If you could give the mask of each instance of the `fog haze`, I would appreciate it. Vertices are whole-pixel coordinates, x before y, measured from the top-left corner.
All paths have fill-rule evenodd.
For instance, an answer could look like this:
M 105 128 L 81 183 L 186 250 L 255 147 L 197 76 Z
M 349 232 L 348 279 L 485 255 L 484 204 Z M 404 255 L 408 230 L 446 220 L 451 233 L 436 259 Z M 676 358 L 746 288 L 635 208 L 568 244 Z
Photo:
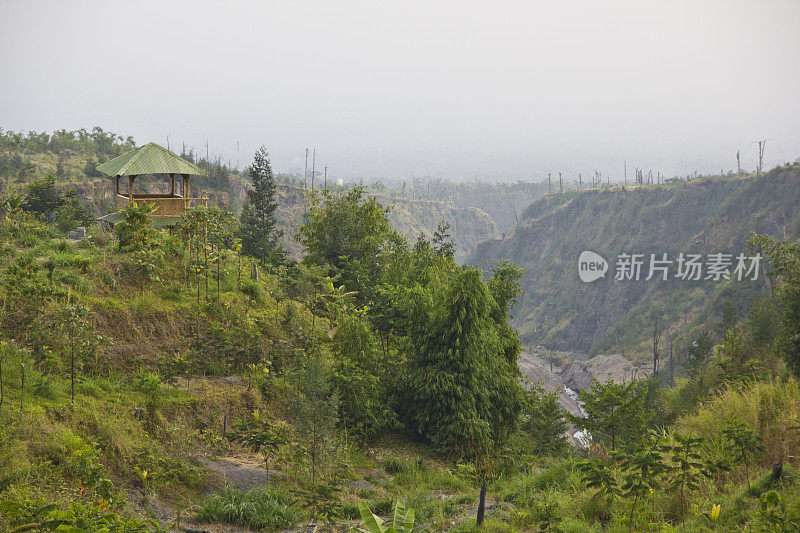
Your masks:
M 671 175 L 735 169 L 737 148 L 743 151 L 743 167 L 756 167 L 755 139 L 768 139 L 765 167 L 800 157 L 800 32 L 800 1 L 753 1 L 381 2 L 57 2 L 0 0 L 0 128 L 16 130 L 47 130 L 99 126 L 144 142 L 155 141 L 179 150 L 182 143 L 204 154 L 208 138 L 210 153 L 236 165 L 238 140 L 242 167 L 261 143 L 269 148 L 277 172 L 302 172 L 305 147 L 317 149 L 318 168 L 327 163 L 333 176 L 376 178 L 432 176 L 460 179 L 540 180 L 549 172 L 563 171 L 569 180 L 598 170 L 621 180 L 623 165 L 650 169 Z

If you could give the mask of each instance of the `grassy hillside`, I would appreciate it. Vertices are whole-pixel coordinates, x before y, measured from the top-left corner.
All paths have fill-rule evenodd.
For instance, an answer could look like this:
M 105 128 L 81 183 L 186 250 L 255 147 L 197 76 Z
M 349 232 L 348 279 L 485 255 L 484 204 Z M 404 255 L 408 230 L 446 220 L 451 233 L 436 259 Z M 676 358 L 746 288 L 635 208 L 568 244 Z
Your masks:
M 182 256 L 167 254 L 157 267 L 158 280 L 135 275 L 136 259 L 103 236 L 79 243 L 68 243 L 45 226 L 23 221 L 4 243 L 1 256 L 3 312 L 0 323 L 3 394 L 0 417 L 0 529 L 34 520 L 49 501 L 64 510 L 58 519 L 97 524 L 104 517 L 120 515 L 128 531 L 187 528 L 212 531 L 285 529 L 311 521 L 328 531 L 346 531 L 360 522 L 357 502 L 364 502 L 381 517 L 389 515 L 394 501 L 401 500 L 416 511 L 417 521 L 433 531 L 474 531 L 478 491 L 473 464 L 453 460 L 397 432 L 367 443 L 357 439 L 340 443 L 334 468 L 324 475 L 337 479 L 331 494 L 309 495 L 309 456 L 291 442 L 273 453 L 268 476 L 261 456 L 226 438 L 232 429 L 255 412 L 291 432 L 299 431 L 291 405 L 299 385 L 293 369 L 315 344 L 331 356 L 328 318 L 312 315 L 303 302 L 287 298 L 284 274 L 262 274 L 260 282 L 239 281 L 235 256 L 227 255 L 218 296 L 213 278 L 209 290 L 184 273 Z M 730 458 L 723 432 L 730 422 L 743 422 L 762 438 L 765 452 L 703 481 L 693 492 L 685 515 L 675 489 L 659 489 L 645 496 L 636 510 L 634 530 L 731 531 L 749 527 L 789 531 L 800 515 L 800 478 L 795 467 L 800 450 L 798 384 L 793 379 L 726 384 L 716 364 L 711 364 L 703 379 L 706 399 L 695 406 L 698 381 L 683 379 L 660 395 L 656 408 L 658 422 L 671 421 L 672 431 L 706 438 L 700 449 L 704 460 Z M 497 463 L 487 490 L 488 518 L 483 530 L 501 532 L 547 529 L 571 532 L 627 531 L 632 499 L 600 497 L 582 472 L 580 457 L 572 453 L 556 457 L 528 455 L 515 445 Z M 61 320 L 66 305 L 78 301 L 87 306 L 93 350 L 90 355 L 81 343 L 74 402 L 71 398 L 70 355 L 77 330 Z M 769 469 L 780 459 L 785 463 L 781 479 L 773 479 Z M 20 306 L 22 292 L 41 295 Z M 595 447 L 588 457 L 606 457 L 603 447 Z M 254 366 L 241 364 L 250 354 L 255 355 Z M 317 505 L 331 510 L 324 520 Z
M 515 312 L 515 324 L 526 343 L 596 353 L 622 352 L 646 357 L 652 350 L 652 331 L 655 320 L 669 331 L 662 339 L 677 337 L 675 345 L 690 338 L 702 326 L 713 330 L 729 301 L 741 317 L 754 296 L 765 290 L 763 276 L 757 281 L 615 281 L 613 267 L 619 253 L 668 253 L 673 260 L 679 252 L 704 254 L 746 252 L 746 239 L 752 231 L 785 239 L 800 237 L 800 166 L 777 168 L 760 178 L 713 178 L 655 186 L 593 190 L 549 195 L 533 203 L 522 216 L 522 221 L 504 237 L 480 245 L 469 261 L 476 264 L 501 258 L 513 259 L 528 270 L 522 281 L 524 293 Z M 578 257 L 583 250 L 596 251 L 611 263 L 606 278 L 589 284 L 580 282 L 577 273 Z
M 397 237 L 382 207 L 356 189 L 314 205 L 303 234 L 310 252 L 301 262 L 263 263 L 255 280 L 252 257 L 242 256 L 227 211 L 196 207 L 173 232 L 151 228 L 143 206 L 131 206 L 112 235 L 90 226 L 88 240 L 67 240 L 61 206 L 40 210 L 0 195 L 0 530 L 18 532 L 315 531 L 344 532 L 371 522 L 364 509 L 388 519 L 397 501 L 415 511 L 416 525 L 431 531 L 793 531 L 800 525 L 800 449 L 799 350 L 794 350 L 800 294 L 799 248 L 762 242 L 775 261 L 784 266 L 778 291 L 743 322 L 727 316 L 722 338 L 695 351 L 691 372 L 670 385 L 653 377 L 626 383 L 579 383 L 587 418 L 566 416 L 550 390 L 521 387 L 518 337 L 507 321 L 521 271 L 504 262 L 488 278 L 453 261 L 445 242 L 409 242 Z M 751 187 L 776 182 L 788 198 L 796 180 L 796 169 L 784 169 L 759 180 L 712 180 L 639 191 L 594 191 L 545 197 L 526 213 L 526 222 L 549 221 L 550 245 L 570 251 L 552 230 L 573 215 L 589 222 L 623 215 L 627 194 L 637 202 L 623 218 L 633 224 L 627 235 L 603 234 L 622 248 L 634 237 L 644 242 L 670 242 L 665 229 L 652 236 L 641 213 L 654 213 L 692 229 L 688 218 L 712 197 L 721 203 L 705 221 L 704 239 L 686 240 L 688 247 L 752 228 L 763 232 L 769 226 L 793 236 L 794 210 L 780 213 L 773 189 Z M 567 445 L 568 422 L 593 434 L 588 449 Z M 481 485 L 486 486 L 486 521 L 477 525 Z M 742 205 L 763 206 L 770 209 L 740 221 Z M 703 307 L 687 314 L 686 332 L 697 326 Z M 280 194 L 302 195 L 302 190 L 283 187 Z M 730 299 L 744 293 L 740 287 L 730 287 Z M 417 218 L 435 221 L 423 210 Z
M 96 233 L 92 239 L 71 244 L 50 227 L 18 213 L 0 223 L 0 297 L 3 301 L 0 322 L 0 502 L 0 529 L 7 530 L 18 519 L 29 525 L 48 502 L 71 510 L 67 517 L 97 525 L 108 511 L 121 515 L 130 531 L 139 531 L 143 519 L 153 519 L 163 527 L 224 528 L 283 529 L 308 521 L 329 521 L 345 531 L 360 518 L 356 503 L 364 500 L 376 512 L 386 515 L 399 497 L 415 508 L 419 520 L 440 531 L 453 522 L 467 520 L 476 500 L 474 469 L 447 461 L 443 456 L 397 432 L 366 444 L 354 431 L 336 442 L 336 461 L 317 466 L 317 479 L 335 480 L 331 494 L 315 495 L 309 456 L 292 437 L 271 459 L 271 477 L 265 474 L 263 457 L 228 439 L 237 426 L 257 415 L 294 435 L 296 421 L 292 398 L 297 398 L 298 369 L 313 351 L 332 357 L 331 316 L 312 314 L 306 293 L 290 298 L 298 282 L 285 272 L 262 271 L 259 282 L 250 280 L 251 261 L 225 249 L 218 283 L 214 275 L 207 286 L 202 276 L 188 272 L 178 236 L 159 234 L 155 256 L 121 250 L 109 236 Z
M 514 222 L 511 200 L 521 209 L 541 193 L 540 184 L 455 184 L 439 180 L 418 194 L 409 189 L 409 195 L 404 196 L 379 184 L 367 190 L 384 205 L 395 207 L 390 218 L 398 232 L 414 240 L 421 232 L 430 238 L 440 222 L 448 223 L 455 242 L 457 260 L 463 260 L 481 242 L 495 237 Z M 97 129 L 92 132 L 57 132 L 51 135 L 33 133 L 25 135 L 8 132 L 0 136 L 0 187 L 23 188 L 32 181 L 50 175 L 55 177 L 59 188 L 75 190 L 96 217 L 114 210 L 113 180 L 94 171 L 96 165 L 134 147 L 133 141 Z M 218 161 L 207 161 L 192 152 L 182 154 L 208 172 L 209 176 L 192 178 L 192 193 L 208 196 L 213 204 L 239 213 L 248 187 L 246 172 L 235 170 Z M 284 232 L 282 243 L 292 257 L 299 258 L 303 249 L 293 238 L 302 220 L 305 196 L 298 177 L 280 175 L 278 224 Z M 169 191 L 168 180 L 142 176 L 137 181 L 137 189 L 165 193 Z M 487 215 L 484 208 L 494 215 Z

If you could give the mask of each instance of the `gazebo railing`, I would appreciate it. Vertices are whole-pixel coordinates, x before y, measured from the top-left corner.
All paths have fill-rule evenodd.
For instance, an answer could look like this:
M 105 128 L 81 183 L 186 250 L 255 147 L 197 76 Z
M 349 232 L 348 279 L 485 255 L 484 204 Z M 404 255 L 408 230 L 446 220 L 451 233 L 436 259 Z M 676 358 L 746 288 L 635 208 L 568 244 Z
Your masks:
M 208 201 L 208 197 L 202 197 L 186 198 L 178 196 L 151 194 L 134 194 L 133 198 L 135 202 L 144 203 L 151 203 L 155 205 L 155 209 L 151 216 L 180 216 L 186 211 L 199 205 L 207 206 Z M 121 194 L 117 196 L 117 210 L 123 209 L 130 201 L 129 197 Z

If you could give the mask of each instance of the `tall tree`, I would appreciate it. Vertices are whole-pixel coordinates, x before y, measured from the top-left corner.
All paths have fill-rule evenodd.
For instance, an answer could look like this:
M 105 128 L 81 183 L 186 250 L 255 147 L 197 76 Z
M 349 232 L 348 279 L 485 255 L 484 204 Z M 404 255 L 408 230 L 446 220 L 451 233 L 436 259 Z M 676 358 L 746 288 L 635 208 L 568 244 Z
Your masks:
M 397 425 L 397 416 L 389 403 L 390 385 L 385 378 L 393 370 L 391 365 L 382 354 L 363 309 L 339 317 L 333 341 L 333 346 L 336 356 L 334 365 L 333 382 L 341 394 L 341 408 L 344 427 L 350 432 L 362 438 L 374 436 Z
M 450 258 L 454 257 L 455 249 L 455 244 L 450 233 L 450 224 L 440 220 L 432 239 L 432 245 L 437 254 Z
M 309 212 L 304 223 L 300 228 L 297 238 L 304 246 L 306 253 L 305 262 L 324 266 L 331 278 L 339 278 L 348 290 L 358 291 L 358 299 L 365 303 L 374 298 L 374 291 L 385 270 L 388 259 L 388 250 L 401 239 L 392 228 L 387 215 L 390 209 L 381 205 L 375 198 L 366 197 L 365 187 L 356 187 L 346 192 L 328 191 L 311 195 Z
M 267 149 L 263 146 L 254 154 L 254 160 L 248 171 L 254 187 L 247 191 L 242 213 L 240 233 L 242 244 L 242 252 L 258 259 L 264 263 L 280 263 L 284 256 L 284 252 L 278 241 L 282 235 L 282 230 L 277 229 L 275 212 L 278 206 L 276 198 L 276 182 L 270 165 Z
M 517 379 L 519 371 L 504 356 L 496 325 L 489 315 L 495 303 L 478 270 L 467 268 L 457 273 L 449 286 L 434 299 L 438 304 L 430 311 L 420 310 L 413 339 L 413 349 L 408 362 L 408 380 L 406 409 L 418 432 L 436 445 L 453 453 L 478 458 L 486 454 L 493 445 L 498 445 L 515 430 L 522 403 L 522 391 Z

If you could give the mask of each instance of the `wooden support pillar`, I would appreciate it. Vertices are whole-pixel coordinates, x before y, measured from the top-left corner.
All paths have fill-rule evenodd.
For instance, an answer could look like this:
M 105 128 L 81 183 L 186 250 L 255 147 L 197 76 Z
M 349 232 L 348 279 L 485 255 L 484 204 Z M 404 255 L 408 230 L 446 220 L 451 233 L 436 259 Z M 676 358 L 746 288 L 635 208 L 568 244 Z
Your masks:
M 135 176 L 131 175 L 130 177 L 129 175 L 129 202 L 132 203 L 134 202 L 134 195 L 133 191 L 134 185 Z
M 190 184 L 189 186 L 189 178 L 188 174 L 183 174 L 183 191 L 185 202 L 185 208 L 188 209 L 189 205 L 190 189 L 189 191 Z
M 175 196 L 175 177 L 174 173 L 170 173 L 171 183 L 171 190 L 170 194 L 171 196 Z
M 120 176 L 118 175 L 116 176 L 115 177 L 115 192 L 114 196 L 115 204 L 115 212 L 118 211 L 118 206 L 119 186 L 119 182 Z

